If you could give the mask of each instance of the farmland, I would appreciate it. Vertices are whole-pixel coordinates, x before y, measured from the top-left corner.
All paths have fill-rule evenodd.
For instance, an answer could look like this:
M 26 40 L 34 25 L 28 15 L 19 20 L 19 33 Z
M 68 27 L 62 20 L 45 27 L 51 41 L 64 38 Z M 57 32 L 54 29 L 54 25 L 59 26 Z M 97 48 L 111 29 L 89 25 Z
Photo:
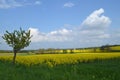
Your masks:
M 120 17 L 119 19 L 120 14 L 119 7 L 120 0 L 109 0 L 111 1 L 103 0 L 46 0 L 0 0 L 0 80 L 120 80 L 120 29 L 119 25 Z
M 36 55 L 31 55 L 25 56 L 21 55 L 20 57 L 18 54 L 16 61 L 18 63 L 30 66 L 31 65 L 46 64 L 50 66 L 53 66 L 61 64 L 74 64 L 82 62 L 91 62 L 95 60 L 100 60 L 109 59 L 113 58 L 120 57 L 120 53 L 102 53 L 104 54 L 100 53 L 83 53 L 79 54 L 50 54 Z M 11 61 L 12 61 L 12 56 L 0 56 L 0 60 Z
M 102 45 L 104 46 L 94 47 L 80 48 L 75 48 L 61 49 L 56 49 L 52 48 L 44 49 L 40 49 L 34 52 L 37 54 L 58 54 L 56 53 L 60 54 L 59 53 L 65 54 L 63 53 L 97 53 L 110 52 L 120 52 L 120 45 Z
M 120 76 L 119 71 L 120 73 L 120 53 L 78 53 L 74 54 L 51 54 L 33 55 L 21 55 L 19 54 L 16 59 L 16 64 L 14 65 L 11 63 L 12 59 L 12 55 L 5 55 L 0 56 L 0 80 L 27 80 L 66 80 L 104 80 L 119 80 Z
M 37 54 L 36 55 L 36 51 L 31 51 L 19 53 L 17 53 L 16 62 L 16 64 L 14 65 L 12 64 L 13 54 L 14 53 L 8 52 L 0 53 L 0 80 L 119 80 L 120 78 L 120 73 L 119 75 L 120 69 L 120 51 L 119 53 L 120 46 L 110 46 L 111 52 L 105 50 L 103 51 L 100 50 L 100 47 L 95 48 L 96 49 L 94 52 L 94 48 L 89 48 L 75 49 L 56 49 L 52 50 L 52 49 L 41 51 L 43 52 L 42 55 L 39 49 L 37 52 Z

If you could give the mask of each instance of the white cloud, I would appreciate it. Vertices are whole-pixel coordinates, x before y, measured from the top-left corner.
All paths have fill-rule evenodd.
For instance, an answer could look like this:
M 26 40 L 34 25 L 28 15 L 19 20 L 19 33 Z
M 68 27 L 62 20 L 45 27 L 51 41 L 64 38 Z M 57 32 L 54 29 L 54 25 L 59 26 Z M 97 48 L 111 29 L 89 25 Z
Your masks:
M 116 39 L 117 37 L 120 41 L 120 28 L 116 29 L 115 29 L 111 31 L 111 37 Z
M 62 29 L 63 30 L 53 31 L 48 34 L 53 35 L 57 35 L 55 36 L 62 35 L 69 35 L 70 32 L 72 32 L 72 30 Z
M 100 9 L 95 11 L 91 14 L 83 21 L 82 25 L 81 25 L 83 29 L 90 29 L 88 30 L 93 29 L 95 30 L 96 28 L 97 30 L 100 29 L 102 30 L 108 27 L 111 23 L 111 22 L 110 18 L 103 15 L 104 11 L 104 9 L 100 8 Z
M 44 35 L 46 34 L 39 32 L 40 31 L 36 28 L 29 28 L 30 31 L 31 29 L 31 35 L 33 36 L 31 40 L 34 42 L 44 41 L 45 39 Z
M 2 9 L 6 8 L 17 7 L 23 6 L 24 5 L 20 4 L 14 0 L 0 0 L 0 8 L 4 8 Z
M 96 46 L 101 45 L 108 44 L 108 42 L 111 42 L 111 44 L 113 39 L 115 44 L 115 42 L 117 43 L 120 38 L 117 37 L 120 37 L 120 30 L 115 33 L 110 33 L 108 32 L 110 24 L 111 24 L 111 21 L 109 17 L 103 15 L 104 13 L 104 9 L 100 8 L 102 9 L 96 10 L 89 15 L 80 25 L 79 27 L 75 27 L 75 26 L 69 24 L 65 24 L 63 28 L 62 29 L 54 30 L 56 31 L 51 31 L 47 33 L 42 32 L 37 28 L 29 28 L 30 31 L 31 29 L 31 35 L 33 35 L 33 37 L 31 39 L 32 43 L 42 43 L 42 45 L 43 47 L 45 43 L 47 47 L 48 46 L 50 46 L 46 44 L 51 44 L 50 47 L 52 47 L 52 45 L 59 47 L 81 47 Z M 71 28 L 72 27 L 74 28 Z M 117 36 L 114 36 L 115 35 Z
M 50 33 L 44 33 L 40 32 L 37 28 L 29 28 L 30 31 L 31 29 L 31 35 L 33 35 L 32 40 L 31 38 L 32 42 L 47 42 L 45 41 L 50 42 L 54 42 L 55 41 L 59 42 L 68 41 L 72 39 L 70 38 L 69 37 L 69 36 L 72 31 L 72 30 L 63 29 L 49 32 Z
M 31 29 L 31 35 L 33 35 L 32 39 L 31 39 L 33 44 L 34 43 L 36 42 L 36 44 L 41 42 L 43 44 L 40 46 L 44 47 L 42 46 L 46 45 L 50 47 L 52 47 L 52 45 L 53 45 L 57 47 L 58 49 L 59 47 L 63 48 L 64 46 L 69 47 L 78 47 L 99 46 L 107 44 L 116 44 L 120 43 L 120 29 L 118 29 L 114 31 L 109 31 L 110 25 L 112 21 L 111 21 L 109 17 L 104 15 L 104 9 L 100 8 L 100 9 L 94 11 L 81 23 L 79 27 L 76 27 L 72 25 L 68 24 L 62 25 L 65 26 L 61 29 L 60 29 L 46 33 L 42 32 L 37 28 L 29 28 L 30 31 Z M 48 45 L 50 44 L 51 44 L 50 46 Z
M 98 38 L 105 39 L 110 38 L 110 34 L 104 33 L 103 35 L 99 35 Z
M 75 4 L 71 2 L 68 2 L 64 4 L 64 7 L 71 7 L 75 6 Z
M 110 28 L 109 34 L 110 36 L 108 40 L 107 39 L 108 44 L 115 44 L 113 45 L 118 44 L 116 45 L 120 44 L 120 28 L 115 28 L 117 29 L 112 28 L 112 31 Z
M 97 10 L 92 13 L 84 20 L 80 26 L 80 27 L 75 28 L 77 29 L 72 28 L 74 29 L 70 28 L 72 29 L 65 29 L 68 27 L 73 25 L 67 24 L 65 24 L 63 29 L 61 29 L 53 31 L 46 33 L 40 32 L 38 29 L 34 28 L 28 28 L 30 29 L 33 36 L 32 38 L 32 42 L 59 42 L 57 43 L 62 42 L 67 42 L 67 41 L 74 45 L 74 43 L 79 44 L 83 44 L 84 42 L 84 45 L 91 44 L 89 43 L 94 44 L 96 45 L 101 43 L 105 41 L 104 40 L 110 39 L 111 36 L 110 35 L 107 31 L 110 25 L 111 21 L 109 18 L 109 17 L 102 15 L 104 12 L 105 11 L 101 8 L 102 9 Z
M 103 15 L 104 13 L 104 9 L 100 8 L 99 10 L 96 10 L 89 15 L 82 23 L 79 30 L 80 30 L 80 36 L 83 38 L 81 40 L 83 41 L 88 40 L 92 42 L 96 42 L 97 40 L 97 43 L 96 44 L 102 41 L 104 42 L 105 39 L 109 39 L 110 38 L 110 34 L 107 32 L 109 27 L 111 23 L 111 21 L 109 17 Z
M 35 1 L 34 3 L 30 2 L 27 1 L 29 0 L 23 0 L 19 1 L 15 0 L 0 0 L 0 7 L 1 9 L 5 9 L 12 8 L 25 6 L 30 5 L 40 5 L 42 3 L 39 1 Z
M 119 37 L 120 39 L 120 29 L 116 29 L 113 34 L 114 37 Z
M 37 5 L 40 5 L 42 3 L 39 1 L 35 1 L 36 6 Z

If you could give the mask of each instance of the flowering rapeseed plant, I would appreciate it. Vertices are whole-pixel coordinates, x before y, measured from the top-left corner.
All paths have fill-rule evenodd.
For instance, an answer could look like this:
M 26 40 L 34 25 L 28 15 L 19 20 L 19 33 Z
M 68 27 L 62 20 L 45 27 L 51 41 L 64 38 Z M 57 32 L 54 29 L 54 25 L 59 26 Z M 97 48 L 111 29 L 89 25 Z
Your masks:
M 51 54 L 39 55 L 35 55 L 21 56 L 17 56 L 16 61 L 18 63 L 23 64 L 28 66 L 33 65 L 42 64 L 46 64 L 51 67 L 56 66 L 54 65 L 65 64 L 74 64 L 82 62 L 87 62 L 97 60 L 95 59 L 101 60 L 105 59 L 109 59 L 117 57 L 120 57 L 120 53 L 82 53 L 78 54 Z M 0 60 L 11 61 L 12 61 L 12 56 L 0 56 Z

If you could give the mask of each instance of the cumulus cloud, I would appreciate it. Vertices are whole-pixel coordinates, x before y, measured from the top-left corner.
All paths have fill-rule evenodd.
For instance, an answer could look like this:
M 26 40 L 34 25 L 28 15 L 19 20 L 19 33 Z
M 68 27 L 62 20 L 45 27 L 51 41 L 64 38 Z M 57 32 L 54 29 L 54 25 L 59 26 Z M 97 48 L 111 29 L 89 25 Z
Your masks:
M 48 41 L 46 42 L 56 42 L 54 41 L 60 42 L 67 41 L 71 40 L 70 36 L 70 32 L 71 34 L 72 30 L 63 29 L 49 32 L 50 33 L 44 33 L 40 32 L 37 28 L 29 28 L 30 32 L 31 30 L 31 35 L 33 35 L 32 40 L 31 38 L 32 42 L 42 42 L 40 41 L 44 42 Z
M 32 40 L 32 42 L 46 42 L 44 41 L 49 42 L 63 42 L 67 41 L 74 42 L 79 42 L 77 43 L 83 42 L 87 43 L 91 42 L 95 43 L 94 42 L 102 41 L 106 39 L 109 39 L 110 38 L 110 34 L 108 33 L 107 32 L 108 29 L 111 23 L 111 21 L 109 17 L 103 15 L 104 11 L 104 9 L 100 8 L 102 9 L 96 10 L 89 15 L 81 24 L 80 27 L 75 28 L 77 29 L 66 29 L 66 27 L 71 26 L 73 25 L 67 24 L 63 25 L 66 26 L 62 29 L 57 30 L 46 33 L 41 32 L 36 28 L 29 28 L 30 31 L 31 29 L 31 34 L 33 35 Z
M 68 2 L 64 4 L 64 7 L 71 7 L 75 6 L 75 4 L 71 2 Z
M 88 30 L 95 29 L 93 30 L 98 29 L 96 30 L 101 29 L 102 30 L 108 27 L 109 27 L 109 26 L 111 23 L 111 21 L 109 17 L 103 15 L 104 11 L 104 9 L 100 8 L 100 9 L 95 11 L 88 16 L 83 22 L 81 26 L 82 26 L 83 29 L 90 29 Z
M 42 33 L 44 32 L 39 31 L 39 29 L 35 28 L 29 28 L 30 31 L 31 29 L 31 33 L 33 36 L 31 40 L 33 41 L 31 42 L 40 42 L 55 43 L 55 42 L 57 43 L 61 43 L 61 41 L 64 45 L 68 45 L 69 44 L 74 47 L 75 45 L 75 47 L 79 46 L 78 47 L 83 45 L 84 46 L 91 46 L 102 45 L 107 44 L 107 40 L 113 39 L 110 37 L 112 37 L 110 33 L 108 32 L 109 28 L 110 25 L 112 21 L 111 22 L 110 18 L 102 14 L 104 14 L 104 9 L 101 8 L 101 9 L 96 10 L 91 13 L 80 25 L 79 27 L 75 27 L 75 26 L 69 24 L 65 24 L 64 27 L 64 28 L 53 31 L 46 33 Z M 117 34 L 117 37 L 120 36 L 119 31 Z M 72 27 L 74 28 L 71 28 Z
M 40 1 L 36 1 L 32 3 L 33 2 L 30 3 L 26 0 L 16 1 L 18 0 L 0 0 L 0 7 L 1 9 L 5 9 L 12 8 L 25 6 L 30 5 L 38 5 L 42 3 Z
M 110 34 L 108 33 L 107 32 L 108 29 L 111 23 L 111 21 L 109 17 L 103 15 L 104 13 L 104 9 L 100 8 L 99 10 L 96 10 L 89 15 L 82 23 L 80 27 L 80 33 L 82 37 L 81 41 L 82 39 L 82 41 L 86 40 L 97 41 L 104 41 L 105 39 L 109 39 L 110 38 Z
M 112 22 L 110 18 L 108 16 L 104 15 L 105 10 L 101 8 L 99 9 L 94 11 L 89 15 L 85 18 L 85 20 L 78 26 L 80 27 L 75 27 L 74 25 L 66 24 L 62 25 L 65 26 L 61 29 L 56 30 L 48 32 L 48 33 L 41 32 L 38 28 L 34 28 L 34 27 L 29 28 L 30 31 L 31 29 L 31 35 L 33 35 L 34 36 L 30 39 L 33 41 L 31 42 L 36 44 L 41 42 L 42 44 L 42 48 L 44 45 L 49 46 L 49 45 L 47 44 L 51 44 L 50 47 L 52 47 L 54 45 L 55 48 L 57 45 L 58 49 L 59 47 L 63 48 L 64 46 L 69 47 L 78 47 L 99 46 L 107 44 L 115 44 L 120 43 L 120 29 L 117 29 L 113 31 L 109 29 Z

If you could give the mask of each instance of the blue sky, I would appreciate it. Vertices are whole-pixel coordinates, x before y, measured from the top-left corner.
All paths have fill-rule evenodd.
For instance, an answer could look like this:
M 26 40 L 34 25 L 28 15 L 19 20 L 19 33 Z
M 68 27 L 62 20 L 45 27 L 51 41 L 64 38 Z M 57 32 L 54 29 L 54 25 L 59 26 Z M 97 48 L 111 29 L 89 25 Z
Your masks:
M 33 35 L 32 39 L 32 42 L 29 47 L 28 47 L 24 49 L 29 49 L 50 48 L 77 48 L 81 47 L 100 46 L 106 44 L 120 44 L 120 21 L 120 15 L 119 17 L 120 11 L 119 0 L 108 0 L 110 1 L 102 0 L 99 1 L 97 0 L 50 0 L 0 0 L 0 35 L 1 37 L 5 32 L 7 30 L 11 32 L 16 29 L 18 30 L 21 27 L 26 30 L 31 30 L 31 34 Z M 11 48 L 7 46 L 2 38 L 0 37 L 0 43 L 1 41 L 0 48 L 1 49 L 11 49 Z

